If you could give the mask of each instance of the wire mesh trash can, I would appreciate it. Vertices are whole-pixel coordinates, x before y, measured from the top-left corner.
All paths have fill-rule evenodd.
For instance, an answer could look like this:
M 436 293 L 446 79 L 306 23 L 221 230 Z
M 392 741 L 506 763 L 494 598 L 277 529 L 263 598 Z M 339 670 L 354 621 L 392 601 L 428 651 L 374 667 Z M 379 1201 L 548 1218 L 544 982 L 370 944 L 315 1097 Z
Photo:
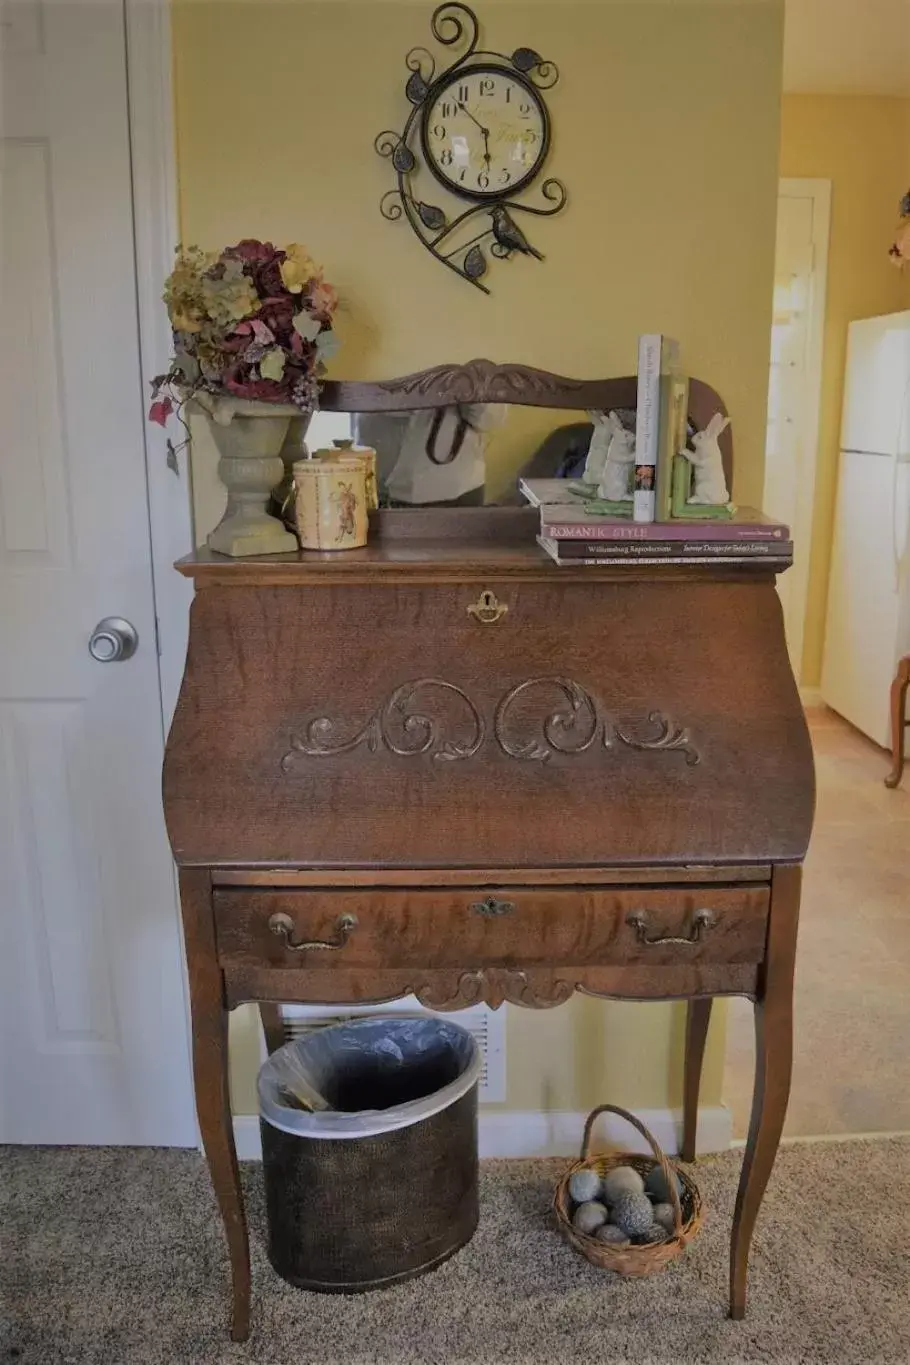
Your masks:
M 469 1241 L 478 1223 L 477 1090 L 482 1061 L 474 1037 L 454 1022 L 431 1017 L 364 1019 L 318 1030 L 279 1049 L 261 1067 L 258 1082 L 270 1262 L 281 1278 L 298 1287 L 325 1292 L 358 1292 L 393 1284 L 434 1268 Z M 288 1053 L 310 1088 L 331 1107 L 313 1112 L 299 1108 L 282 1083 L 282 1053 Z

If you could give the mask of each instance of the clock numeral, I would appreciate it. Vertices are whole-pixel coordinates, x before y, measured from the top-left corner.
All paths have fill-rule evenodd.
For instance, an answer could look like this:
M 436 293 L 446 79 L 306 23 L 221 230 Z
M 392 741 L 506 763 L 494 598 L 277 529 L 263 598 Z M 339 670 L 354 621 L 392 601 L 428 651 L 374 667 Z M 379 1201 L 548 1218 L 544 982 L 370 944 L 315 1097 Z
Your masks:
M 466 103 L 469 98 L 469 87 L 465 84 L 460 84 L 458 91 L 458 99 L 460 103 Z
M 513 87 L 510 85 L 506 85 L 505 100 L 506 104 L 510 104 L 512 100 Z
M 537 140 L 537 133 L 532 130 L 527 130 L 522 136 L 523 140 L 527 142 L 529 146 L 534 144 Z
M 481 190 L 485 190 L 489 187 L 490 181 L 489 175 L 485 172 L 481 172 L 478 176 L 477 180 L 478 186 Z
M 451 149 L 446 149 L 442 151 L 440 158 L 440 164 L 444 167 L 450 167 L 453 163 L 453 153 Z
M 461 183 L 465 183 L 467 172 L 467 167 L 462 167 L 460 174 L 459 179 Z
M 479 85 L 479 94 L 482 96 L 494 96 L 496 87 L 495 79 L 490 77 L 480 78 Z
M 526 101 L 519 104 L 519 115 L 524 118 L 530 117 L 532 110 L 532 105 Z
M 511 179 L 511 172 L 507 169 L 503 168 L 500 173 L 499 179 L 499 183 L 504 186 L 509 184 Z
M 448 101 L 441 103 L 439 111 L 442 119 L 453 119 L 457 117 L 458 107 L 456 103 Z
M 438 122 L 432 129 L 433 136 L 439 140 L 445 140 L 446 136 L 446 129 L 444 125 Z

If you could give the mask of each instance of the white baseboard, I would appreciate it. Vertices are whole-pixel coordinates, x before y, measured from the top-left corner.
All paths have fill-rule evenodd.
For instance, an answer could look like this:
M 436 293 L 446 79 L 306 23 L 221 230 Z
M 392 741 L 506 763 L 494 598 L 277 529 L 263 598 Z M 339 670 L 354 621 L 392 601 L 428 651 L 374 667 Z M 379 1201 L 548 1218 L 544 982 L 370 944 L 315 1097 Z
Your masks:
M 804 709 L 817 709 L 822 707 L 823 703 L 821 691 L 819 687 L 805 687 L 801 686 L 799 689 L 800 698 Z
M 782 1136 L 780 1143 L 782 1147 L 825 1144 L 832 1145 L 850 1143 L 861 1141 L 886 1141 L 896 1139 L 907 1140 L 910 1136 L 910 1130 L 890 1130 L 886 1131 L 873 1131 L 812 1135 L 804 1135 Z M 746 1145 L 746 1138 L 733 1138 L 731 1145 L 734 1149 L 743 1149 Z
M 479 1118 L 479 1145 L 481 1158 L 573 1157 L 578 1155 L 586 1117 L 586 1113 L 567 1111 L 481 1111 Z M 732 1117 L 726 1106 L 701 1107 L 699 1112 L 697 1146 L 699 1153 L 728 1150 L 732 1139 Z M 668 1154 L 678 1154 L 682 1130 L 682 1112 L 666 1108 L 637 1111 L 637 1115 Z M 597 1121 L 595 1140 L 597 1145 L 622 1147 L 634 1151 L 651 1151 L 645 1139 L 623 1119 L 613 1114 L 603 1114 Z
M 261 1161 L 262 1157 L 259 1118 L 255 1115 L 235 1115 L 233 1119 L 234 1134 L 237 1157 L 239 1161 Z
M 479 1115 L 479 1151 L 481 1159 L 507 1158 L 576 1157 L 578 1153 L 587 1114 L 570 1111 L 491 1111 L 482 1108 Z M 732 1117 L 726 1105 L 702 1107 L 699 1111 L 697 1149 L 699 1154 L 729 1150 L 732 1142 Z M 677 1154 L 681 1137 L 682 1111 L 665 1109 L 639 1110 L 637 1115 L 668 1154 Z M 622 1147 L 634 1151 L 649 1151 L 648 1145 L 636 1130 L 618 1116 L 606 1114 L 599 1119 L 595 1133 L 598 1144 Z M 234 1116 L 234 1130 L 238 1159 L 243 1160 L 261 1160 L 259 1121 L 255 1115 Z

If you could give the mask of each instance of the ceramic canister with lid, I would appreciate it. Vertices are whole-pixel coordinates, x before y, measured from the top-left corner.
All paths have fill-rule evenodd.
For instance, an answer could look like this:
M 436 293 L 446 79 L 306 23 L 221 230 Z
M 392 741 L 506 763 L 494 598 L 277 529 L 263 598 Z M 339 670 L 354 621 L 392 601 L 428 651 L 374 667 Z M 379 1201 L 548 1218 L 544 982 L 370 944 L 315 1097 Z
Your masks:
M 366 465 L 359 459 L 324 460 L 313 458 L 295 462 L 293 469 L 295 489 L 296 523 L 298 539 L 302 549 L 337 551 L 362 547 L 367 543 L 368 518 Z
M 336 439 L 333 443 L 333 449 L 323 448 L 314 453 L 313 458 L 329 462 L 337 461 L 358 460 L 364 465 L 366 473 L 368 511 L 375 511 L 379 507 L 377 465 L 377 454 L 374 448 L 363 446 L 357 446 L 352 439 Z

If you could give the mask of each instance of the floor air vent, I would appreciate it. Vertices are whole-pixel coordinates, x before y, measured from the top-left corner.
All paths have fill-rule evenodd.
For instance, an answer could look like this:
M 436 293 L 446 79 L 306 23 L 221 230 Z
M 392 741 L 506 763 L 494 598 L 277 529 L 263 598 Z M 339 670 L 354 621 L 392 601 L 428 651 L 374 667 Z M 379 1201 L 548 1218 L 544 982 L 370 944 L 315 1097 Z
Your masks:
M 443 1016 L 454 1020 L 474 1035 L 483 1057 L 483 1069 L 478 1091 L 479 1102 L 504 1102 L 506 1097 L 505 1034 L 505 1013 L 507 1005 L 495 1012 L 483 1004 L 460 1011 L 447 1011 Z M 393 1004 L 373 1006 L 332 1007 L 287 1005 L 283 1007 L 285 1034 L 289 1041 L 315 1029 L 362 1017 L 398 1017 L 410 1015 L 431 1015 L 436 1013 L 423 1007 L 415 1000 L 408 998 Z

